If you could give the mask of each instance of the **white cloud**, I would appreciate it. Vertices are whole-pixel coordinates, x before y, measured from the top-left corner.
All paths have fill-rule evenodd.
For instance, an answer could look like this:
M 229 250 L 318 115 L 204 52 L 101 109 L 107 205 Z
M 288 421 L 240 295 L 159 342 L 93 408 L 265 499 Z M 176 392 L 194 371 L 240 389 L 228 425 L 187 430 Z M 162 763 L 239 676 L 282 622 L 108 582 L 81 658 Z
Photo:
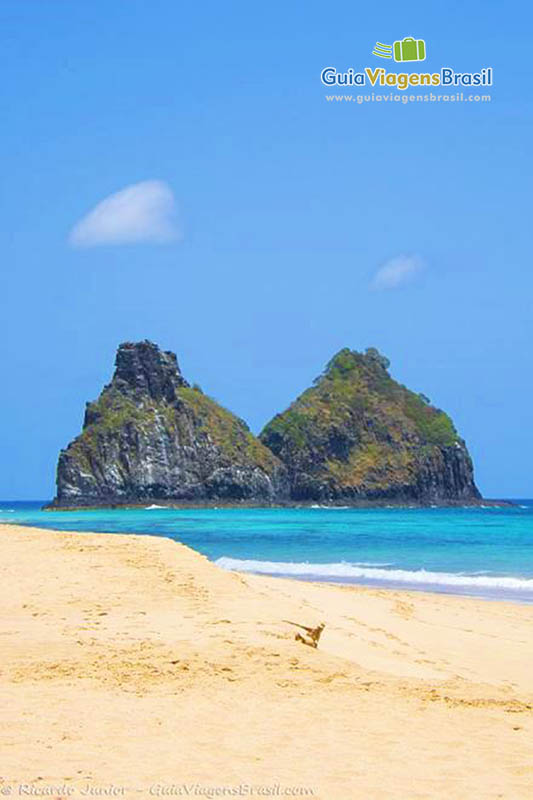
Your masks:
M 147 242 L 160 244 L 181 239 L 181 232 L 178 225 L 175 201 L 172 191 L 165 182 L 154 180 L 149 180 L 131 185 L 107 197 L 98 204 L 72 228 L 69 237 L 70 244 L 77 247 L 85 247 Z
M 401 255 L 389 260 L 382 265 L 375 274 L 371 284 L 373 289 L 382 290 L 395 289 L 411 281 L 424 267 L 424 263 L 420 257 L 414 255 L 410 256 Z

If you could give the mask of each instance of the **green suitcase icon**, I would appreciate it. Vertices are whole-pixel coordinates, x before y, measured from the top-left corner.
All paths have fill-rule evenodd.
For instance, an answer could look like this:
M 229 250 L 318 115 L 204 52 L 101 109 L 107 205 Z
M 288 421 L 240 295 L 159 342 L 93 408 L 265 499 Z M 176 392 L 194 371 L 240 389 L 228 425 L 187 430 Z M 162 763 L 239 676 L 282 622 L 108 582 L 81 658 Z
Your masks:
M 394 60 L 398 62 L 413 61 L 423 61 L 426 57 L 425 40 L 416 40 L 411 37 L 407 37 L 402 40 L 396 41 L 394 43 Z

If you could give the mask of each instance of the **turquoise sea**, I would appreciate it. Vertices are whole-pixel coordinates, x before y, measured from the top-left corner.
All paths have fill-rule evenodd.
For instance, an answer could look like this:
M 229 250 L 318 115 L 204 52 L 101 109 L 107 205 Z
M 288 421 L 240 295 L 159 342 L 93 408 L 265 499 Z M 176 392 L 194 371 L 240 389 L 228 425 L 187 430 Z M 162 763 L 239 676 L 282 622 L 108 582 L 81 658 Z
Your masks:
M 43 502 L 0 502 L 0 521 L 73 531 L 140 533 L 171 538 L 191 546 L 224 568 L 281 576 L 473 595 L 533 603 L 533 500 L 516 500 L 514 507 L 412 508 L 355 509 L 351 508 L 236 509 L 180 510 L 151 506 L 144 509 L 57 512 L 41 511 Z

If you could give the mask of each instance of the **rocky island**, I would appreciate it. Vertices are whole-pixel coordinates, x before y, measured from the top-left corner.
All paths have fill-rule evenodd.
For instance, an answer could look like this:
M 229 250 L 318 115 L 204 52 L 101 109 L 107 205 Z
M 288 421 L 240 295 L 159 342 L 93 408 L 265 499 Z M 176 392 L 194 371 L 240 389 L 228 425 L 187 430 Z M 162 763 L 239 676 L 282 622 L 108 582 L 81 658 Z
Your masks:
M 388 371 L 389 361 L 373 347 L 361 353 L 345 348 L 332 358 L 322 375 L 284 412 L 267 424 L 259 438 L 286 466 L 289 474 L 291 498 L 296 501 L 351 502 L 366 500 L 427 504 L 477 501 L 481 496 L 474 482 L 472 462 L 464 442 L 459 436 L 449 416 L 431 405 L 428 397 L 413 392 L 391 378 Z
M 450 418 L 424 398 L 391 379 L 388 361 L 372 347 L 362 354 L 345 348 L 330 361 L 322 375 L 287 410 L 272 419 L 257 439 L 245 423 L 183 378 L 175 355 L 147 341 L 119 345 L 114 376 L 95 402 L 87 403 L 82 433 L 60 452 L 57 470 L 57 495 L 51 507 L 62 508 L 145 504 L 149 503 L 184 504 L 242 503 L 267 505 L 293 503 L 438 503 L 475 502 L 481 497 L 474 483 L 472 461 Z
M 273 453 L 254 436 L 244 422 L 187 382 L 182 375 L 174 353 L 163 351 L 150 341 L 120 344 L 117 352 L 115 373 L 110 384 L 105 387 L 97 401 L 87 404 L 82 433 L 60 453 L 57 470 L 57 496 L 52 505 L 59 507 L 126 505 L 157 501 L 194 502 L 224 501 L 269 503 L 288 496 L 288 482 L 285 468 Z

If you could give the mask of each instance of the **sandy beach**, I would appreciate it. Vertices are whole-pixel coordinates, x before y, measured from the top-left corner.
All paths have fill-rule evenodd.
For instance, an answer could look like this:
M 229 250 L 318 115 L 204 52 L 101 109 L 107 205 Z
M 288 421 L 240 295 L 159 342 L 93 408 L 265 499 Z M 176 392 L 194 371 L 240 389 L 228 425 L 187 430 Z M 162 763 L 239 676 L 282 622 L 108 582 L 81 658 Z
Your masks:
M 1 793 L 14 796 L 75 797 L 79 796 L 312 797 L 328 800 L 359 798 L 531 798 L 533 794 L 533 728 L 532 607 L 468 598 L 310 583 L 224 572 L 189 548 L 160 537 L 107 534 L 76 534 L 2 525 L 0 532 L 1 604 Z M 296 623 L 311 626 L 327 623 L 317 651 L 295 641 Z

